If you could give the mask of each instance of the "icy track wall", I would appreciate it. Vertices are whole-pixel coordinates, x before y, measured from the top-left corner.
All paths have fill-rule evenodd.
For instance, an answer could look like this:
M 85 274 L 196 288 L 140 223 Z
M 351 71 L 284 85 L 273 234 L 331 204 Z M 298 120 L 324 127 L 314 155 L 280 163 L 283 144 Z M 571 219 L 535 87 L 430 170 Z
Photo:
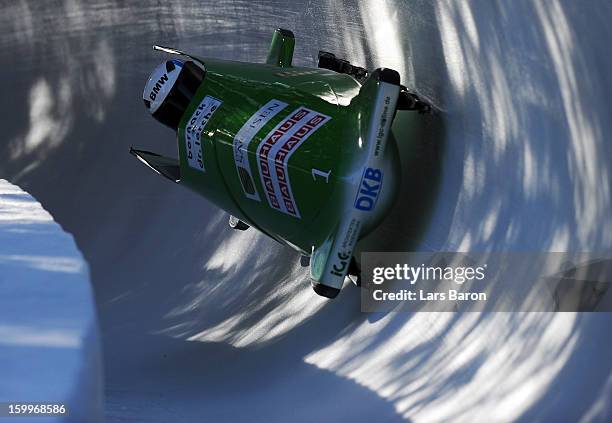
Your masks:
M 98 326 L 87 264 L 76 247 L 73 238 L 60 227 L 35 199 L 17 187 L 0 179 L 0 362 L 3 366 L 0 381 L 0 403 L 24 404 L 34 402 L 63 405 L 67 414 L 52 420 L 71 422 L 90 422 L 103 421 L 103 387 Z M 39 417 L 40 421 L 51 420 Z
M 423 119 L 417 131 L 395 128 L 405 172 L 400 200 L 371 243 L 371 249 L 424 250 L 610 251 L 612 247 L 612 208 L 610 195 L 612 70 L 610 54 L 612 3 L 563 1 L 269 1 L 102 2 L 4 0 L 0 20 L 0 74 L 6 83 L 0 101 L 4 142 L 0 147 L 0 172 L 33 194 L 74 237 L 90 265 L 101 326 L 106 380 L 106 415 L 108 420 L 183 421 L 203 420 L 324 421 L 442 421 L 611 421 L 612 317 L 606 314 L 475 314 L 406 314 L 366 315 L 359 312 L 359 292 L 348 285 L 333 303 L 315 296 L 296 254 L 253 231 L 231 233 L 226 215 L 202 199 L 154 175 L 127 153 L 131 144 L 172 156 L 176 150 L 174 135 L 148 116 L 140 98 L 148 73 L 166 57 L 150 50 L 154 43 L 174 46 L 206 56 L 247 61 L 263 61 L 273 28 L 285 27 L 297 34 L 295 64 L 314 66 L 318 49 L 330 51 L 359 65 L 393 67 L 402 73 L 403 83 L 423 94 L 444 111 L 438 118 Z

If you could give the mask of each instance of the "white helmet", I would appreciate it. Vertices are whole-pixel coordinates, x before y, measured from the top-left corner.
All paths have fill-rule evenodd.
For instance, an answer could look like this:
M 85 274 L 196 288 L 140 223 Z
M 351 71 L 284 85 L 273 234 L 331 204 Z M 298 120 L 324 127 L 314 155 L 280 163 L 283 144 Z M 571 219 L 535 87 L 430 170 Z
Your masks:
M 143 102 L 155 119 L 176 130 L 184 113 L 204 78 L 205 72 L 202 68 L 190 61 L 185 62 L 174 59 L 162 63 L 154 69 L 145 86 L 143 94 Z

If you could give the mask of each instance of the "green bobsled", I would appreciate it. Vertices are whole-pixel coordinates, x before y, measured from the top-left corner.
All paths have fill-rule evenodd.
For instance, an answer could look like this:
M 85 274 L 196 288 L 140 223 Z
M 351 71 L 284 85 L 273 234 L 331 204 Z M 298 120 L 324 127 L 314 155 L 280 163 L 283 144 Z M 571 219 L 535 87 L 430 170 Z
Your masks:
M 131 149 L 132 153 L 158 173 L 197 192 L 230 214 L 230 226 L 236 229 L 254 228 L 309 257 L 312 285 L 317 294 L 332 298 L 338 294 L 349 271 L 354 274 L 357 268 L 353 253 L 357 241 L 380 223 L 394 202 L 400 177 L 400 169 L 396 144 L 390 129 L 397 109 L 428 111 L 428 106 L 400 85 L 400 76 L 395 70 L 380 68 L 370 73 L 322 51 L 319 57 L 319 68 L 292 67 L 294 36 L 290 31 L 279 29 L 274 33 L 266 63 L 256 64 L 196 57 L 180 51 L 158 46 L 154 48 L 175 55 L 185 61 L 166 62 L 164 70 L 180 66 L 181 83 L 170 88 L 167 74 L 152 75 L 145 90 L 144 98 L 153 115 L 177 131 L 178 159 L 164 157 L 147 151 Z M 164 90 L 171 92 L 154 112 L 152 105 Z M 169 112 L 175 103 L 182 101 L 185 107 Z

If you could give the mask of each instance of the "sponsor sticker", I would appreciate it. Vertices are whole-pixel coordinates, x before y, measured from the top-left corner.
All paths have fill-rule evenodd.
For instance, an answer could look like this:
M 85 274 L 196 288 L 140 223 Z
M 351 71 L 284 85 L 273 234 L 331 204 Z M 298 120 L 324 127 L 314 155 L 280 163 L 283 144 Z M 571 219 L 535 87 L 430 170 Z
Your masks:
M 257 160 L 262 184 L 270 207 L 289 215 L 299 218 L 301 217 L 294 198 L 288 174 L 288 162 L 293 153 L 320 127 L 328 121 L 330 117 L 304 107 L 299 107 L 267 134 L 257 148 Z
M 353 254 L 353 250 L 357 241 L 362 225 L 361 221 L 352 217 L 350 221 L 344 221 L 342 224 L 342 229 L 337 236 L 342 238 L 341 242 L 335 242 L 332 254 L 333 260 L 331 264 L 330 274 L 337 277 L 343 278 L 347 273 L 350 261 Z
M 189 166 L 195 169 L 203 172 L 205 171 L 202 154 L 201 137 L 203 131 L 212 116 L 222 103 L 222 101 L 210 96 L 206 96 L 195 110 L 187 124 L 185 130 L 185 141 L 186 153 Z
M 368 212 L 374 209 L 382 186 L 383 178 L 383 171 L 380 169 L 372 167 L 366 167 L 363 172 L 358 191 L 355 198 L 354 207 L 359 210 Z
M 256 189 L 249 162 L 248 155 L 248 147 L 254 137 L 261 129 L 266 124 L 281 111 L 286 108 L 288 104 L 278 100 L 272 99 L 250 117 L 236 134 L 233 141 L 233 155 L 235 164 L 244 194 L 246 197 L 257 201 L 261 201 L 258 193 Z
M 391 102 L 391 96 L 386 96 L 383 102 L 384 104 L 383 109 L 380 115 L 380 119 L 378 128 L 376 132 L 376 142 L 374 152 L 374 157 L 378 157 L 381 153 L 383 148 L 383 143 L 387 138 L 387 132 L 390 125 L 389 116 L 389 106 Z
M 283 71 L 274 73 L 275 76 L 284 77 L 293 77 L 311 75 L 319 73 L 319 70 L 307 70 L 297 71 L 293 70 L 291 71 Z

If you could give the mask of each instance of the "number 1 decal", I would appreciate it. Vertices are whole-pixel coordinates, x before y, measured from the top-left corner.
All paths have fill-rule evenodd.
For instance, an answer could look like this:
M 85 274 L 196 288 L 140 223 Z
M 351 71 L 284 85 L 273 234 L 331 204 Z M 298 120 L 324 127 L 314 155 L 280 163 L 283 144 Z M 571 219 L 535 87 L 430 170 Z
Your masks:
M 331 170 L 324 172 L 318 169 L 314 168 L 312 168 L 312 172 L 313 180 L 317 180 L 316 176 L 320 176 L 324 178 L 326 183 L 330 182 L 329 181 L 329 177 L 331 173 Z

